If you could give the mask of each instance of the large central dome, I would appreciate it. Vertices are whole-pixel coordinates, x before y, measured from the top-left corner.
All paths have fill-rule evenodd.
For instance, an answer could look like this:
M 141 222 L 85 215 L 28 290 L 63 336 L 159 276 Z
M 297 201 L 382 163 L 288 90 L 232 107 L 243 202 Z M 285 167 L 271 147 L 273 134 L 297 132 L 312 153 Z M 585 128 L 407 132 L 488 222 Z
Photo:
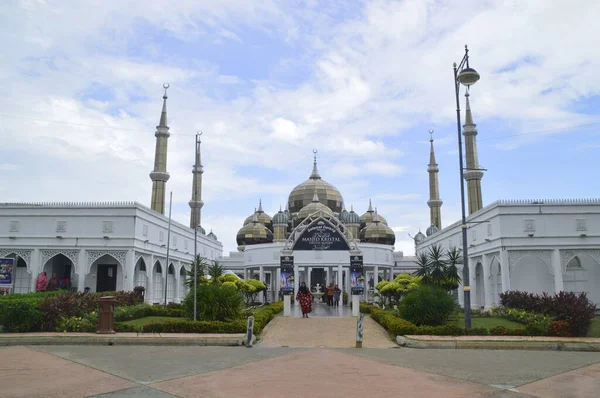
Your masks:
M 288 200 L 289 211 L 292 214 L 299 212 L 302 208 L 312 202 L 312 200 L 316 193 L 320 202 L 328 207 L 335 213 L 341 213 L 343 206 L 343 197 L 337 188 L 322 179 L 318 172 L 317 168 L 316 155 L 312 173 L 309 179 L 294 188 L 290 194 Z

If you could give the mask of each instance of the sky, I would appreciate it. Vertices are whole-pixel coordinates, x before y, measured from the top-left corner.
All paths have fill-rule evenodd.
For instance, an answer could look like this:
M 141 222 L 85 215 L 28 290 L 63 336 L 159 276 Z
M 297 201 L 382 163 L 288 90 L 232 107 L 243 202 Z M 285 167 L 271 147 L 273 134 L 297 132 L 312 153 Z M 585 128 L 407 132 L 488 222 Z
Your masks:
M 486 170 L 482 183 L 484 205 L 499 199 L 583 198 L 598 197 L 597 154 L 600 149 L 600 58 L 598 48 L 600 4 L 597 0 L 510 1 L 468 0 L 360 1 L 190 0 L 142 2 L 130 0 L 83 1 L 8 0 L 1 2 L 0 52 L 0 135 L 3 155 L 0 159 L 0 202 L 29 201 L 137 201 L 149 207 L 155 142 L 154 132 L 160 116 L 164 82 L 169 82 L 168 119 L 171 135 L 168 144 L 168 190 L 173 192 L 173 219 L 188 225 L 195 132 L 202 130 L 203 191 L 202 226 L 216 234 L 227 252 L 236 250 L 235 234 L 260 201 L 271 216 L 284 206 L 291 190 L 309 177 L 316 148 L 321 176 L 341 190 L 346 206 L 364 214 L 370 198 L 396 233 L 396 250 L 414 254 L 413 234 L 430 226 L 428 200 L 429 129 L 433 129 L 439 173 L 443 226 L 460 219 L 460 188 L 452 63 L 460 61 L 468 43 L 471 66 L 481 74 L 481 80 L 471 88 L 470 102 L 478 132 L 479 162 Z

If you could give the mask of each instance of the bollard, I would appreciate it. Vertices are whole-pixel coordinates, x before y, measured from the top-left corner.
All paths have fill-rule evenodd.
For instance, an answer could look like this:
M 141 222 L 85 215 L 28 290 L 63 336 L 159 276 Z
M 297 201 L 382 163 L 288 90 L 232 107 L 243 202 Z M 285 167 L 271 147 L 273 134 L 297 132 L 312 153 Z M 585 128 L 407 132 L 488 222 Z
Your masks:
M 111 296 L 100 297 L 99 302 L 100 306 L 98 320 L 98 325 L 97 334 L 114 334 L 113 326 L 114 318 L 114 306 L 116 302 L 116 297 Z
M 251 348 L 253 343 L 253 334 L 254 318 L 255 317 L 252 316 L 248 317 L 247 327 L 246 346 L 247 348 Z
M 364 314 L 359 312 L 359 316 L 357 317 L 357 321 L 356 342 L 356 348 L 362 348 L 363 338 L 363 326 Z

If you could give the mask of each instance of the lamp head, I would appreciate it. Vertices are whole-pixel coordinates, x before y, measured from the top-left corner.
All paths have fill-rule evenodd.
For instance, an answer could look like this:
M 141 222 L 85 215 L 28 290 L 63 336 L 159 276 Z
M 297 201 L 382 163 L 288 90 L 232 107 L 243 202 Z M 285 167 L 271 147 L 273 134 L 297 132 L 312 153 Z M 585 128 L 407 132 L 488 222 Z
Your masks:
M 463 69 L 458 73 L 458 74 L 457 78 L 458 82 L 468 87 L 472 85 L 477 82 L 480 78 L 480 76 L 477 71 L 472 68 L 468 67 Z

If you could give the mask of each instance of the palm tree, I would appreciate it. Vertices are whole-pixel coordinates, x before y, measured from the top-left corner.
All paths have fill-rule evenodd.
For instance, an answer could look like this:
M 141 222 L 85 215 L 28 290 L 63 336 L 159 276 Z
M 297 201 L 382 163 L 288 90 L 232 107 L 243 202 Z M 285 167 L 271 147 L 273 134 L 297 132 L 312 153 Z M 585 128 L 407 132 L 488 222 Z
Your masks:
M 199 285 L 205 276 L 208 264 L 205 258 L 201 257 L 201 256 L 197 254 L 192 264 L 191 269 L 187 271 L 187 277 L 185 282 L 188 287 L 193 287 L 194 283 L 194 268 L 196 268 L 197 274 L 197 284 Z
M 208 267 L 208 274 L 210 277 L 212 283 L 214 284 L 218 284 L 218 278 L 223 275 L 224 275 L 225 271 L 225 269 L 217 262 L 219 261 L 214 261 L 214 264 Z
M 446 286 L 449 290 L 453 290 L 458 288 L 461 278 L 457 265 L 458 264 L 462 264 L 463 261 L 461 249 L 455 247 L 447 251 L 446 255 L 447 261 L 446 273 L 445 278 L 446 282 Z
M 457 264 L 461 263 L 462 259 L 460 249 L 454 248 L 448 251 L 444 250 L 440 245 L 434 245 L 426 252 L 421 252 L 416 255 L 416 262 L 420 268 L 414 273 L 422 278 L 422 284 L 449 290 L 456 289 L 461 280 L 458 269 Z

